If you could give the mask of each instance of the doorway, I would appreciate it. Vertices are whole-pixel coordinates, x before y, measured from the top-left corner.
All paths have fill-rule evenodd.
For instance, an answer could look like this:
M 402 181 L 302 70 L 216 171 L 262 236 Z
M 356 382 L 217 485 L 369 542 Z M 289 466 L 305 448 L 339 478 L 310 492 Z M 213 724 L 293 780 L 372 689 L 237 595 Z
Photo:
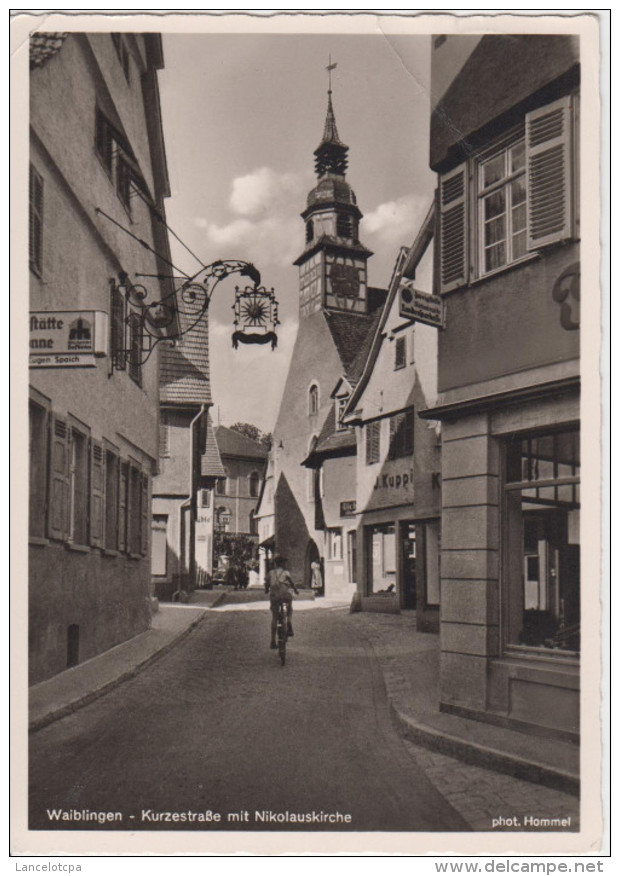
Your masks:
M 416 527 L 414 522 L 406 521 L 401 524 L 402 571 L 402 585 L 401 608 L 413 610 L 417 608 L 416 574 Z

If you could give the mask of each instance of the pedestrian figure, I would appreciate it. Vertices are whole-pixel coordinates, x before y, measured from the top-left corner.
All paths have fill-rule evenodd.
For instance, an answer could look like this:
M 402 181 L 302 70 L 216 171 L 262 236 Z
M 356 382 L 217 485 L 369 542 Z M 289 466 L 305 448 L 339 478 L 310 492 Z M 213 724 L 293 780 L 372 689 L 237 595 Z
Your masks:
M 297 594 L 299 593 L 289 573 L 286 569 L 286 558 L 278 556 L 274 559 L 274 568 L 268 573 L 265 588 L 270 598 L 270 607 L 272 615 L 270 648 L 277 648 L 276 639 L 278 604 L 282 602 L 287 602 L 287 633 L 289 637 L 293 637 L 292 618 L 293 608 L 292 604 L 293 600 L 291 589 Z
M 316 595 L 320 595 L 323 589 L 323 583 L 320 562 L 316 560 L 311 563 L 311 588 L 315 593 Z

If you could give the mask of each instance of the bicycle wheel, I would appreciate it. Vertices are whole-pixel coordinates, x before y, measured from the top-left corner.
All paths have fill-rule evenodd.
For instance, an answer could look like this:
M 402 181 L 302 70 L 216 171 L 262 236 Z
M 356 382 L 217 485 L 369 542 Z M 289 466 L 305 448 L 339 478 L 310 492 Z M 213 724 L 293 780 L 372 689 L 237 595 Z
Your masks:
M 287 638 L 286 615 L 284 607 L 280 606 L 278 617 L 278 650 L 281 663 L 284 667 L 286 658 L 286 642 Z

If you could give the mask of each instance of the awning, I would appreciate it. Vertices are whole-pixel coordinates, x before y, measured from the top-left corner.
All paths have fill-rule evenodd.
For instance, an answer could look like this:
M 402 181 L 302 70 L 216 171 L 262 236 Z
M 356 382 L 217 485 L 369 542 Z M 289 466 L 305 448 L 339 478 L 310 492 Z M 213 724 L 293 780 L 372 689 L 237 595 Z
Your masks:
M 259 547 L 263 548 L 267 550 L 275 550 L 275 537 L 272 535 L 263 541 L 259 543 Z

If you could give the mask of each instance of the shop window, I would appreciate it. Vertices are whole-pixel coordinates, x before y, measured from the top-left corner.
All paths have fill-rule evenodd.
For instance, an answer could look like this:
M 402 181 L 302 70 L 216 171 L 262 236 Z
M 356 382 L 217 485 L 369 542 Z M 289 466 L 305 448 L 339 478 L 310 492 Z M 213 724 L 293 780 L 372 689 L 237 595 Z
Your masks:
M 42 273 L 43 228 L 43 179 L 31 163 L 29 170 L 29 266 L 38 276 Z
M 374 464 L 380 461 L 380 434 L 381 422 L 377 420 L 366 424 L 365 430 L 366 458 L 366 465 Z
M 414 448 L 414 411 L 411 410 L 394 415 L 390 417 L 390 434 L 389 459 L 396 459 L 412 455 Z
M 576 126 L 578 103 L 576 96 L 569 96 L 526 114 L 524 123 L 490 148 L 440 177 L 440 285 L 442 291 L 458 288 L 473 278 L 481 277 L 506 267 L 550 244 L 576 237 L 576 206 L 573 178 L 575 174 L 573 144 L 577 140 Z M 469 246 L 470 237 L 476 244 Z
M 151 573 L 153 576 L 164 577 L 167 575 L 167 537 L 168 515 L 160 514 L 155 514 L 152 518 L 152 539 L 151 562 Z
M 258 498 L 259 488 L 259 484 L 260 480 L 259 476 L 257 472 L 253 472 L 249 478 L 249 493 L 250 497 L 254 498 Z
M 310 416 L 318 415 L 319 407 L 319 388 L 317 384 L 313 384 L 310 388 L 308 392 L 308 412 Z
M 48 477 L 47 465 L 48 451 L 48 412 L 45 407 L 31 400 L 29 406 L 29 532 L 30 536 L 36 538 L 44 538 L 46 534 L 47 485 Z
M 106 550 L 113 551 L 118 550 L 119 504 L 119 456 L 111 450 L 106 450 L 105 455 L 106 459 L 105 466 L 105 524 L 104 545 Z
M 406 365 L 406 336 L 402 335 L 395 339 L 395 347 L 394 370 L 398 370 L 404 368 Z
M 505 567 L 506 645 L 577 652 L 580 645 L 580 535 L 579 526 L 580 498 L 579 494 L 580 470 L 579 430 L 573 429 L 543 434 L 537 433 L 515 436 L 507 442 L 505 460 L 505 506 L 507 541 Z
M 369 588 L 370 593 L 383 590 L 394 591 L 396 584 L 396 539 L 395 528 L 393 524 L 386 524 L 367 528 L 367 542 L 370 552 L 369 569 L 370 573 Z
M 339 528 L 327 529 L 328 559 L 331 560 L 343 560 L 343 545 L 342 530 Z

